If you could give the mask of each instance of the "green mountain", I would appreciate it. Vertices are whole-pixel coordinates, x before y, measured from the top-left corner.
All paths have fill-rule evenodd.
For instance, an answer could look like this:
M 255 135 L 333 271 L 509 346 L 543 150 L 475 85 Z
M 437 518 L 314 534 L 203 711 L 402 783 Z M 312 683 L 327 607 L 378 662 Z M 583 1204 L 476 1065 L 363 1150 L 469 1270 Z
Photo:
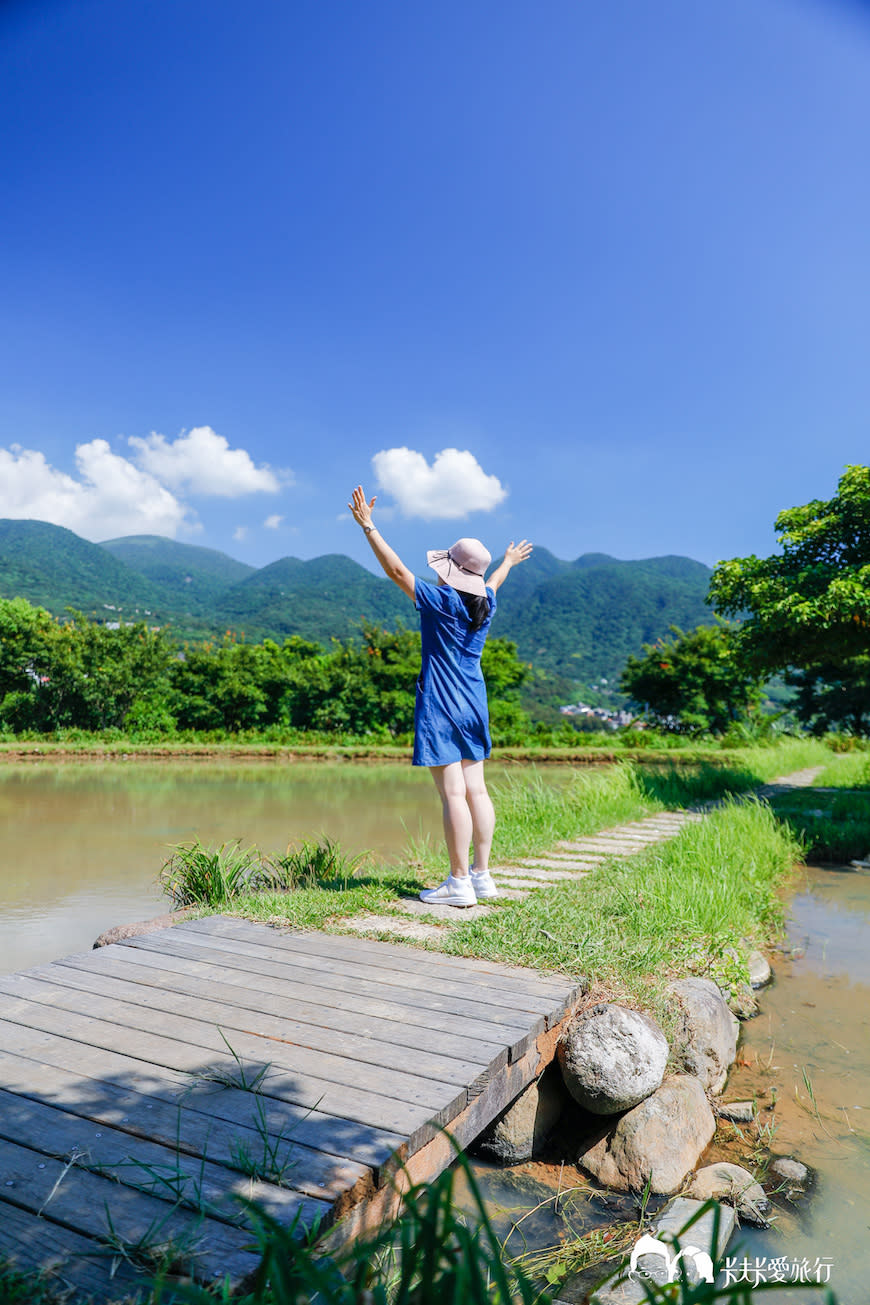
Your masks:
M 22 596 L 60 616 L 69 605 L 102 619 L 133 619 L 146 613 L 153 624 L 169 624 L 177 635 L 190 638 L 222 635 L 227 629 L 243 632 L 248 641 L 296 634 L 321 643 L 354 635 L 362 618 L 393 628 L 399 618 L 412 627 L 417 619 L 409 600 L 392 584 L 343 555 L 329 555 L 306 561 L 288 557 L 256 570 L 217 551 L 152 536 L 139 536 L 92 544 L 61 527 L 35 521 L 0 521 L 0 597 Z M 621 561 L 603 554 L 586 554 L 569 563 L 538 546 L 527 563 L 513 571 L 501 593 L 493 633 L 516 640 L 522 658 L 555 675 L 587 684 L 606 678 L 614 685 L 628 655 L 665 634 L 672 623 L 688 629 L 713 619 L 704 602 L 711 572 L 705 565 L 681 556 Z
M 362 618 L 393 628 L 400 618 L 410 625 L 417 619 L 409 600 L 390 581 L 374 575 L 344 555 L 327 555 L 308 561 L 284 558 L 261 569 L 227 591 L 217 606 L 217 615 L 226 628 L 244 628 L 247 637 L 299 635 L 326 644 L 330 637 L 347 638 L 358 632 Z
M 171 611 L 212 619 L 216 604 L 227 589 L 255 572 L 255 568 L 216 550 L 187 544 L 157 536 L 145 535 L 109 540 L 98 545 L 131 569 L 147 579 L 165 607 Z
M 517 642 L 521 656 L 541 667 L 570 678 L 590 682 L 605 677 L 614 685 L 628 656 L 666 633 L 672 623 L 686 629 L 713 622 L 711 611 L 704 601 L 709 586 L 710 568 L 691 559 L 672 556 L 625 562 L 598 554 L 581 557 L 554 570 L 546 558 L 539 574 L 531 566 L 540 550 L 536 549 L 528 563 L 511 574 L 503 592 L 504 632 Z
M 21 596 L 57 615 L 63 615 L 69 606 L 102 619 L 134 619 L 137 610 L 156 615 L 161 606 L 159 593 L 146 577 L 114 557 L 99 545 L 84 540 L 68 529 L 40 521 L 2 519 L 0 523 L 0 597 Z M 123 609 L 124 617 L 115 617 L 113 609 Z

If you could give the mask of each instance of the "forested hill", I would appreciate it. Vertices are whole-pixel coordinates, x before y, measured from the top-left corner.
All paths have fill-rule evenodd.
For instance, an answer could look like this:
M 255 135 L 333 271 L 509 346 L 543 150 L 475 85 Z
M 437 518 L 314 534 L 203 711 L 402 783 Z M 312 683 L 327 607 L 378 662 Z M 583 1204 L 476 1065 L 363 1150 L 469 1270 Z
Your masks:
M 244 632 L 247 641 L 295 634 L 323 643 L 353 635 L 364 618 L 391 628 L 401 619 L 413 626 L 416 617 L 408 601 L 395 586 L 341 554 L 304 561 L 288 557 L 256 570 L 218 551 L 153 536 L 135 536 L 93 545 L 64 528 L 37 521 L 0 520 L 0 597 L 21 596 L 61 616 L 69 606 L 101 620 L 147 619 L 150 624 L 169 625 L 180 637 L 193 638 Z M 538 546 L 529 561 L 514 571 L 501 592 L 494 633 L 516 640 L 522 658 L 575 680 L 616 679 L 628 655 L 666 632 L 673 623 L 687 629 L 713 618 L 704 601 L 711 571 L 703 564 L 678 556 L 626 561 L 591 553 L 567 563 Z

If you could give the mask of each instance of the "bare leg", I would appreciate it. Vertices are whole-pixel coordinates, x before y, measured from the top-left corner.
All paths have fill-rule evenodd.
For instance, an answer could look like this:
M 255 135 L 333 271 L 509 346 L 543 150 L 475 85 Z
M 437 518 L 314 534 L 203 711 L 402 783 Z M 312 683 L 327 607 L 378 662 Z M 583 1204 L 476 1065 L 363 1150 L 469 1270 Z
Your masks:
M 447 765 L 428 767 L 441 797 L 444 832 L 450 864 L 450 874 L 456 878 L 467 877 L 469 872 L 469 849 L 473 830 L 472 817 L 467 800 L 463 763 L 455 762 Z
M 489 860 L 495 825 L 495 812 L 485 782 L 483 761 L 463 761 L 461 765 L 464 773 L 466 802 L 469 809 L 472 825 L 474 856 L 474 870 L 479 873 L 487 872 L 489 868 Z

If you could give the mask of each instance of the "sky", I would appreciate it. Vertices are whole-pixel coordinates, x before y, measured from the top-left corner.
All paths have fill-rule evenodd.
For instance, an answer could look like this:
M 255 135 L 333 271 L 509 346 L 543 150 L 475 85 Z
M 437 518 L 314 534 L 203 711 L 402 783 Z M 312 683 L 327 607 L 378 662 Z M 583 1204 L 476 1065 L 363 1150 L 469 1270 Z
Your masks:
M 597 551 L 628 559 L 680 553 L 703 561 L 773 551 L 779 510 L 832 494 L 847 463 L 867 464 L 870 429 L 870 8 L 847 0 L 531 0 L 345 1 L 257 0 L 4 0 L 0 23 L 0 516 L 54 521 L 91 540 L 154 533 L 221 550 L 252 564 L 339 552 L 376 565 L 346 506 L 354 484 L 377 496 L 375 519 L 411 568 L 464 534 L 482 538 L 496 558 L 509 541 L 527 538 L 565 559 Z

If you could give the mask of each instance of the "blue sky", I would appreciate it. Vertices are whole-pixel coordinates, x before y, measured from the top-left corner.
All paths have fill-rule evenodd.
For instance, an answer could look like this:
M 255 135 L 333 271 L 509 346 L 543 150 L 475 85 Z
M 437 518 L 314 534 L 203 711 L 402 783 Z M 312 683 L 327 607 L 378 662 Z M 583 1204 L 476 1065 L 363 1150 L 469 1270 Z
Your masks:
M 8 0 L 0 9 L 0 516 L 41 516 L 93 539 L 152 532 L 222 549 L 253 564 L 340 551 L 370 563 L 367 547 L 343 509 L 358 480 L 379 494 L 383 531 L 417 571 L 423 551 L 475 533 L 497 554 L 510 539 L 526 536 L 566 559 L 594 550 L 629 558 L 679 552 L 705 561 L 773 548 L 773 518 L 781 508 L 832 494 L 845 464 L 868 461 L 870 306 L 870 16 L 844 0 L 608 0 L 526 0 L 367 0 L 366 4 L 264 0 L 253 6 L 214 0 Z

